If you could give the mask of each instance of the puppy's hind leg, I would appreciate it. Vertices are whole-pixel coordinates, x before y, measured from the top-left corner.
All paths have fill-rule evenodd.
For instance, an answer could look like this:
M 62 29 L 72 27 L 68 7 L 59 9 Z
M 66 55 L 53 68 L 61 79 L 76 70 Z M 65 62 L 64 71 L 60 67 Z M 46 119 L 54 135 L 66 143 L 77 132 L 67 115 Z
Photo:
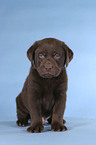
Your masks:
M 19 94 L 16 99 L 17 111 L 17 117 L 18 119 L 16 123 L 18 126 L 23 126 L 21 127 L 28 126 L 28 120 L 30 117 L 30 116 L 22 101 L 21 96 L 21 94 Z

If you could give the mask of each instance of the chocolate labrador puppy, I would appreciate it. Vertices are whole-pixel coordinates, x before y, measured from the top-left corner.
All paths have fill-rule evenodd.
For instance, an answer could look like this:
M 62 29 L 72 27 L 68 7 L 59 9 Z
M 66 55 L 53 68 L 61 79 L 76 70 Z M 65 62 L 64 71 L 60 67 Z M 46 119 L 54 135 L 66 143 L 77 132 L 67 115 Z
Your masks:
M 73 56 L 73 53 L 67 45 L 63 42 L 53 38 L 47 38 L 39 41 L 37 41 L 31 46 L 27 52 L 28 57 L 31 62 L 31 67 L 30 72 L 26 80 L 23 88 L 21 92 L 17 97 L 16 99 L 17 107 L 17 116 L 18 120 L 17 121 L 17 125 L 22 126 L 27 126 L 28 124 L 28 120 L 31 119 L 31 126 L 26 130 L 29 132 L 34 132 L 36 133 L 45 131 L 43 125 L 46 119 L 51 125 L 51 129 L 54 131 L 65 131 L 67 128 L 64 126 L 63 121 L 63 116 L 66 104 L 66 100 L 67 80 L 67 76 L 65 66 L 68 66 L 68 63 L 72 60 Z

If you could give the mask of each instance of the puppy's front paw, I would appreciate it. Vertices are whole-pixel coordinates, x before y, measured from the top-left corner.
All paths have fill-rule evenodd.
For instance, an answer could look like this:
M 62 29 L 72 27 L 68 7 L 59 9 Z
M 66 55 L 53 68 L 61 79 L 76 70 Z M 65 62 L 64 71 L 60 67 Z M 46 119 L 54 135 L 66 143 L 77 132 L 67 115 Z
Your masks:
M 28 132 L 33 133 L 39 133 L 44 132 L 44 128 L 42 124 L 38 125 L 38 124 L 34 126 L 31 126 L 28 128 L 27 129 Z
M 16 124 L 19 126 L 24 127 L 24 126 L 28 126 L 28 120 L 22 119 L 21 120 L 17 120 Z
M 66 126 L 62 125 L 61 125 L 58 123 L 55 123 L 51 124 L 51 127 L 52 131 L 66 131 L 67 130 Z

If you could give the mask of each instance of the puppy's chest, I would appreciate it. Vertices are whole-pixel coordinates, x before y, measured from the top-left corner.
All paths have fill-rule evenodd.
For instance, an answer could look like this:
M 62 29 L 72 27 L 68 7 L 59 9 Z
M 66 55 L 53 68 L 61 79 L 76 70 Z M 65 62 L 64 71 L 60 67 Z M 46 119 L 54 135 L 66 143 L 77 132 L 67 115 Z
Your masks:
M 52 109 L 54 105 L 55 101 L 55 97 L 53 93 L 54 92 L 49 90 L 45 92 L 44 93 L 42 97 L 42 113 L 45 114 L 50 114 L 52 111 Z

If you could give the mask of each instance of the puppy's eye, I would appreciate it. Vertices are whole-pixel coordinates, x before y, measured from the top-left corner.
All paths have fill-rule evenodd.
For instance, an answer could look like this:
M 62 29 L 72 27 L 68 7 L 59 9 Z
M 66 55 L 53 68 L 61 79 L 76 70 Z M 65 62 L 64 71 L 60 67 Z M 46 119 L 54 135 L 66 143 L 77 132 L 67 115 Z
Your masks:
M 42 59 L 46 58 L 45 57 L 43 54 L 39 54 L 39 58 Z
M 55 54 L 54 57 L 54 59 L 59 59 L 60 57 L 60 55 L 59 54 Z

